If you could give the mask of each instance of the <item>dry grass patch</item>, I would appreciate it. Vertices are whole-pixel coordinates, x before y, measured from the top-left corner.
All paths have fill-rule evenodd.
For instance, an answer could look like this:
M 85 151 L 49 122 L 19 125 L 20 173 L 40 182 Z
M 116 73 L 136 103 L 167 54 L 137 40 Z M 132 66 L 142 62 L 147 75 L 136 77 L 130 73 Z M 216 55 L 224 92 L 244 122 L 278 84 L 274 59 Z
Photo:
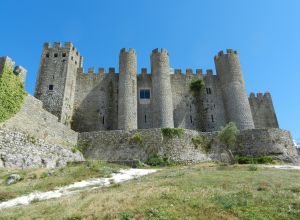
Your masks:
M 249 171 L 247 166 L 222 166 L 211 163 L 207 163 L 191 166 L 177 166 L 165 168 L 157 173 L 146 176 L 109 188 L 103 188 L 73 196 L 63 198 L 55 200 L 39 202 L 28 206 L 15 209 L 6 210 L 2 212 L 3 218 L 29 219 L 33 218 L 54 219 L 196 219 L 295 219 L 300 219 L 300 212 L 299 191 L 296 189 L 300 175 L 300 171 L 285 171 L 261 168 L 256 171 Z M 261 188 L 266 190 L 257 190 Z

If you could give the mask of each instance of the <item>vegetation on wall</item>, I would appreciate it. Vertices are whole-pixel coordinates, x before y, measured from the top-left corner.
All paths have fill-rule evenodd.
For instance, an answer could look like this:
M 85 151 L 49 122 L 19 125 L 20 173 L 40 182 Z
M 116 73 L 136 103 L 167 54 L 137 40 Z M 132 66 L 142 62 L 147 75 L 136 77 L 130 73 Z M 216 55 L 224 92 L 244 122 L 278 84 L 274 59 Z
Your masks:
M 130 138 L 129 142 L 131 143 L 140 144 L 143 142 L 143 135 L 142 137 L 141 133 L 136 133 Z
M 219 140 L 224 144 L 224 149 L 227 153 L 231 161 L 231 163 L 235 163 L 236 162 L 231 150 L 236 144 L 237 138 L 239 131 L 234 122 L 229 122 L 226 126 L 219 131 L 218 136 Z
M 164 137 L 171 138 L 178 137 L 178 138 L 182 136 L 184 133 L 185 132 L 183 128 L 161 128 L 161 131 Z
M 196 93 L 197 92 L 199 92 L 204 88 L 205 84 L 203 79 L 201 78 L 196 80 L 195 80 L 191 82 L 190 86 L 190 90 Z
M 208 153 L 211 147 L 208 143 L 207 145 L 206 138 L 206 137 L 200 134 L 192 138 L 192 141 L 196 149 L 200 149 L 207 153 Z
M 169 166 L 174 164 L 174 161 L 173 161 L 169 158 L 165 156 L 164 157 L 160 155 L 156 154 L 152 154 L 152 156 L 151 154 L 145 163 L 148 165 L 153 166 Z
M 0 81 L 0 123 L 5 121 L 15 115 L 20 109 L 23 103 L 26 93 L 25 93 L 23 84 L 18 77 L 14 74 L 12 69 L 6 66 L 4 66 L 2 76 L 1 74 Z

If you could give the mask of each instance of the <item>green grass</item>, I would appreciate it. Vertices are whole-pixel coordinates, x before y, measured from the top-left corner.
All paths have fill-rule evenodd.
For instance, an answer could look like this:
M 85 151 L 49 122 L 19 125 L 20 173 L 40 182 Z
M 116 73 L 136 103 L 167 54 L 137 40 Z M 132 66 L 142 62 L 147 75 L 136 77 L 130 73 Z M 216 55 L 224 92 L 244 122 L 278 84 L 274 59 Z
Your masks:
M 88 192 L 84 192 L 80 194 L 46 201 L 37 202 L 27 206 L 1 211 L 1 219 L 64 219 L 189 219 L 193 220 L 204 219 L 273 219 L 300 219 L 300 182 L 300 172 L 269 169 L 258 166 L 257 171 L 249 171 L 249 165 L 221 165 L 210 163 L 204 163 L 199 165 L 189 166 L 175 166 L 165 168 L 157 173 L 140 178 L 108 188 L 103 188 Z
M 45 191 L 52 190 L 57 187 L 67 185 L 72 183 L 78 181 L 94 177 L 108 177 L 112 173 L 117 171 L 121 166 L 119 165 L 106 163 L 102 161 L 86 161 L 86 162 L 74 164 L 70 164 L 64 168 L 50 169 L 52 170 L 44 169 L 18 170 L 4 169 L 0 169 L 0 201 L 4 201 L 22 195 L 27 194 L 34 191 Z M 15 184 L 11 185 L 6 185 L 6 180 L 9 175 L 14 173 L 19 174 L 23 179 Z
M 182 128 L 161 128 L 161 131 L 164 137 L 171 138 L 177 137 L 180 138 L 185 132 L 186 131 Z

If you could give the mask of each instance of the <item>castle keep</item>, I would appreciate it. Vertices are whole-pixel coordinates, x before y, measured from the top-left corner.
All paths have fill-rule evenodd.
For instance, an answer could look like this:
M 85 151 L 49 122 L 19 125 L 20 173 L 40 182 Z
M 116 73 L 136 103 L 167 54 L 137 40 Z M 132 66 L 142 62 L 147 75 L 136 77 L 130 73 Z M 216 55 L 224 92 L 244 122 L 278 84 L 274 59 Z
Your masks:
M 235 122 L 238 128 L 242 130 L 258 128 L 279 128 L 270 93 L 258 94 L 251 93 L 248 98 L 238 55 L 236 51 L 228 49 L 225 54 L 222 50 L 214 58 L 216 70 L 216 75 L 209 69 L 204 75 L 202 69 L 197 69 L 194 73 L 190 68 L 184 72 L 179 69 L 173 71 L 170 65 L 170 58 L 166 49 L 154 49 L 151 54 L 151 71 L 144 68 L 138 73 L 137 66 L 137 55 L 134 49 L 121 49 L 119 56 L 119 74 L 111 67 L 107 73 L 104 68 L 99 68 L 97 72 L 93 68 L 89 68 L 87 74 L 83 70 L 83 58 L 78 51 L 71 43 L 55 43 L 51 47 L 49 43 L 45 43 L 42 53 L 35 93 L 35 97 L 42 101 L 44 109 L 58 117 L 61 122 L 69 126 L 74 130 L 80 132 L 115 130 L 128 130 L 171 127 L 179 127 L 193 130 L 210 131 L 216 131 L 231 121 Z M 191 82 L 203 78 L 205 85 L 200 98 L 190 89 Z

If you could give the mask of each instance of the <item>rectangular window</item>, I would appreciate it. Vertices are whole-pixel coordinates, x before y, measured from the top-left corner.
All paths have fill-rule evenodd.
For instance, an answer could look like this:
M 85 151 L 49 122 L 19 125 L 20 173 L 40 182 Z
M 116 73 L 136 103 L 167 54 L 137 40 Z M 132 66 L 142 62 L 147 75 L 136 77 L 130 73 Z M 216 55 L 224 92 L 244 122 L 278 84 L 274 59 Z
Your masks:
M 53 85 L 49 85 L 49 90 L 52 91 L 54 87 Z
M 211 94 L 211 88 L 206 88 L 206 92 L 207 94 Z
M 140 92 L 140 99 L 150 99 L 150 90 L 148 89 L 141 89 Z
M 63 52 L 62 57 L 66 57 L 66 53 L 64 53 Z
M 212 114 L 211 117 L 212 122 L 214 122 L 214 116 Z
M 58 54 L 56 53 L 55 52 L 54 57 L 58 57 Z

